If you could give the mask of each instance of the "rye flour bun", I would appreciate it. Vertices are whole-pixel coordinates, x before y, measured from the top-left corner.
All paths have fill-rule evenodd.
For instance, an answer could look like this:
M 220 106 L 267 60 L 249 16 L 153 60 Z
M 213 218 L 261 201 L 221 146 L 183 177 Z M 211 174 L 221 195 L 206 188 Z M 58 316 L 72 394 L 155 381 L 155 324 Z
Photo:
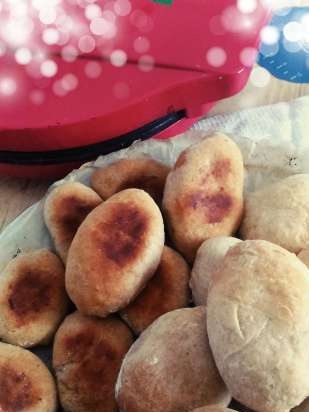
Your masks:
M 207 300 L 208 290 L 212 281 L 214 273 L 218 270 L 219 266 L 229 249 L 240 241 L 239 239 L 233 237 L 223 236 L 212 238 L 207 240 L 202 243 L 197 252 L 193 267 L 191 274 L 190 285 L 192 292 L 195 305 L 207 305 Z
M 309 412 L 309 398 L 305 399 L 298 407 L 294 408 L 291 412 Z
M 47 197 L 44 204 L 44 220 L 53 240 L 56 249 L 63 262 L 66 262 L 68 251 L 75 234 L 78 228 L 87 215 L 103 201 L 97 193 L 90 188 L 78 182 L 69 182 L 61 185 L 52 190 Z
M 309 374 L 307 366 L 309 362 L 309 272 L 305 265 L 294 255 L 279 246 L 263 240 L 252 240 L 239 243 L 229 250 L 208 293 L 207 308 L 207 326 L 210 345 L 219 371 L 234 398 L 249 408 L 257 412 L 286 412 L 298 405 L 309 395 Z
M 0 411 L 7 412 L 57 412 L 57 400 L 55 383 L 49 371 L 39 358 L 29 351 L 16 346 L 4 343 L 0 343 Z
M 204 307 L 180 309 L 170 312 L 162 316 L 146 329 L 132 346 L 124 360 L 118 378 L 116 386 L 116 397 L 119 408 L 122 412 L 147 412 L 151 411 L 162 412 L 185 412 L 203 405 L 216 403 L 226 406 L 230 401 L 230 396 L 216 368 L 208 343 L 206 328 L 206 315 Z
M 41 344 L 46 344 L 50 342 L 59 324 L 65 315 L 67 308 L 68 301 L 64 285 L 64 268 L 59 258 L 54 254 L 46 249 L 42 249 L 36 251 L 20 254 L 9 263 L 0 276 L 0 338 L 6 342 L 25 347 L 29 347 Z
M 163 164 L 148 157 L 143 158 L 127 159 L 120 159 L 109 165 L 101 168 L 94 172 L 91 178 L 91 184 L 94 189 L 103 199 L 107 199 L 114 194 L 125 189 L 132 188 L 137 188 L 146 191 L 155 200 L 157 204 L 161 204 L 166 177 L 170 170 L 170 168 Z
M 218 405 L 210 405 L 212 406 L 207 406 L 200 408 L 195 409 L 192 411 L 190 412 L 237 412 L 233 409 L 227 408 L 222 407 Z
M 297 256 L 298 256 L 298 257 L 309 269 L 309 248 L 305 249 L 302 249 Z
M 104 319 L 100 319 L 92 317 L 86 317 L 76 312 L 67 317 L 59 328 L 55 338 L 53 352 L 53 366 L 56 374 L 60 401 L 65 412 L 88 412 L 92 411 L 99 412 L 116 412 L 117 408 L 115 399 L 114 388 L 122 360 L 133 341 L 132 333 L 122 321 L 113 315 Z
M 167 177 L 163 200 L 163 205 L 170 234 L 175 246 L 185 257 L 189 262 L 193 262 L 197 250 L 203 241 L 212 237 L 223 235 L 229 236 L 235 232 L 240 224 L 243 208 L 243 188 L 244 172 L 242 156 L 240 151 L 236 144 L 226 136 L 221 134 L 216 134 L 190 147 L 181 153 L 173 169 Z
M 309 247 L 309 174 L 298 174 L 286 178 L 247 195 L 245 202 L 245 213 L 241 228 L 241 234 L 244 239 L 264 239 L 279 245 L 296 254 L 302 250 Z
M 164 245 L 164 229 L 163 220 L 159 208 L 147 193 L 138 189 L 128 189 L 114 195 L 90 213 L 79 228 L 73 240 L 68 256 L 66 270 L 66 288 L 70 297 L 80 312 L 86 315 L 92 315 L 104 317 L 125 307 L 140 293 L 159 265 Z
M 121 312 L 121 316 L 136 334 L 140 334 L 144 330 L 157 318 L 167 312 L 177 309 L 189 306 L 190 299 L 189 280 L 190 272 L 189 267 L 181 255 L 169 247 L 165 246 L 162 255 L 160 263 L 154 275 L 147 284 L 145 288 L 132 303 Z

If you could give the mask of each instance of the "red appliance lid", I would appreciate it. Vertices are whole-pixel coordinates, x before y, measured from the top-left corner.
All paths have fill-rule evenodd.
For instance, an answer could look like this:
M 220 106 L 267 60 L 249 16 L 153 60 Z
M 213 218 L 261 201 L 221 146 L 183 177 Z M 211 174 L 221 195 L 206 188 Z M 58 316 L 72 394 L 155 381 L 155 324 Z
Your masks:
M 215 101 L 239 91 L 245 83 L 254 60 L 259 38 L 259 32 L 267 20 L 268 12 L 262 1 L 253 2 L 256 6 L 250 9 L 245 1 L 225 0 L 214 2 L 206 0 L 175 0 L 171 6 L 162 5 L 151 0 L 116 0 L 104 1 L 82 0 L 13 0 L 5 0 L 0 15 L 0 68 L 0 148 L 8 150 L 49 150 L 83 145 L 107 139 L 129 132 L 169 113 L 186 110 L 188 114 L 205 103 Z

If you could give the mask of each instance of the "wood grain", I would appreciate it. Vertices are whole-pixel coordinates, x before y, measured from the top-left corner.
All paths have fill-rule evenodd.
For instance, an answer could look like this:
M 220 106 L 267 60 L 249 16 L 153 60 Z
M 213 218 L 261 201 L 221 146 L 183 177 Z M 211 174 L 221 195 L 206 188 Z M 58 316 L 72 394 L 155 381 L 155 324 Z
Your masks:
M 211 111 L 209 115 L 231 112 L 245 108 L 276 103 L 277 102 L 288 101 L 300 96 L 309 95 L 309 85 L 297 85 L 272 78 L 267 87 L 261 88 L 254 87 L 249 80 L 246 88 L 239 94 L 231 98 L 226 99 L 221 102 Z M 0 231 L 22 211 L 42 197 L 48 187 L 53 182 L 49 181 L 43 181 L 24 179 L 17 179 L 2 177 L 0 180 Z M 280 5 L 309 5 L 309 0 L 297 0 L 293 1 L 289 0 L 280 1 Z

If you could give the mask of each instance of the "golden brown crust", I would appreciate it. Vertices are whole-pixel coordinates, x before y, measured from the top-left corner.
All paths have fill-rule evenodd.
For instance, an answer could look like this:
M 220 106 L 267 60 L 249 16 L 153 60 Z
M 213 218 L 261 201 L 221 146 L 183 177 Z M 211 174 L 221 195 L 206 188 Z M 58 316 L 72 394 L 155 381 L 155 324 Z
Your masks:
M 51 252 L 45 249 L 32 252 L 21 254 L 10 262 L 0 277 L 0 337 L 6 342 L 26 347 L 33 346 L 40 343 L 47 343 L 52 337 L 58 326 L 65 314 L 68 301 L 64 285 L 64 268 L 59 258 Z
M 111 316 L 103 320 L 95 318 L 85 317 L 76 312 L 67 317 L 57 332 L 54 344 L 53 359 L 53 366 L 56 373 L 61 403 L 65 411 L 84 412 L 94 411 L 99 412 L 117 412 L 114 391 L 115 384 L 122 360 L 133 341 L 132 334 L 127 326 L 118 318 Z
M 44 216 L 45 222 L 53 240 L 57 251 L 65 263 L 68 251 L 71 243 L 78 228 L 87 215 L 103 201 L 98 194 L 90 188 L 78 182 L 67 182 L 57 187 L 50 192 L 45 201 L 44 208 Z
M 116 385 L 116 397 L 119 408 L 122 412 L 147 412 L 151 411 L 162 412 L 188 411 L 206 404 L 216 403 L 226 406 L 230 401 L 230 396 L 216 368 L 208 343 L 206 328 L 206 315 L 204 307 L 180 309 L 164 314 L 145 330 L 133 345 L 123 361 Z
M 0 343 L 0 410 L 6 412 L 56 412 L 56 390 L 54 382 L 51 375 L 44 364 L 34 355 L 30 352 L 12 345 Z
M 286 412 L 302 402 L 309 392 L 309 385 L 306 366 L 309 361 L 309 321 L 308 317 L 309 307 L 309 272 L 305 265 L 293 254 L 274 244 L 261 240 L 239 242 L 228 251 L 215 277 L 208 294 L 207 305 L 207 322 L 210 345 L 218 368 L 233 397 L 250 409 L 263 412 Z
M 236 231 L 241 220 L 243 208 L 243 163 L 240 151 L 234 142 L 224 135 L 216 134 L 188 148 L 181 154 L 174 167 L 167 177 L 163 200 L 163 208 L 165 212 L 171 237 L 176 247 L 192 263 L 197 250 L 203 241 L 209 238 L 222 235 L 230 235 Z
M 167 312 L 184 307 L 189 306 L 190 297 L 190 293 L 188 284 L 190 272 L 189 267 L 181 255 L 170 248 L 165 246 L 162 255 L 160 263 L 153 277 L 150 279 L 145 288 L 134 301 L 121 312 L 121 316 L 128 324 L 137 335 L 144 330 L 157 318 Z
M 90 213 L 79 229 L 72 243 L 68 258 L 66 272 L 66 287 L 69 295 L 79 310 L 84 314 L 104 317 L 125 307 L 134 299 L 153 275 L 160 261 L 164 243 L 164 229 L 163 220 L 159 209 L 153 200 L 146 192 L 136 189 L 128 189 L 116 194 Z
M 94 172 L 91 178 L 91 184 L 94 189 L 103 199 L 107 199 L 114 194 L 120 191 L 130 188 L 135 188 L 145 190 L 160 206 L 161 202 L 166 178 L 170 168 L 161 163 L 150 158 L 136 158 L 134 159 L 121 159 L 107 166 L 101 168 Z

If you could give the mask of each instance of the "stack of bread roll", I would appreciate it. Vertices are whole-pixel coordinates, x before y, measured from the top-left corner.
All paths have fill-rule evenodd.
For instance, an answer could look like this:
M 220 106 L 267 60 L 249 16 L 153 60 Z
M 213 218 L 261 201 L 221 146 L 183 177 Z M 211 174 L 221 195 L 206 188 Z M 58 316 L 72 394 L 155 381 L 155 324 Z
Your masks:
M 75 182 L 64 183 L 48 193 L 44 205 L 44 219 L 54 244 L 54 251 L 43 249 L 20 254 L 10 261 L 0 277 L 0 412 L 56 412 L 60 409 L 66 412 L 289 412 L 309 412 L 309 406 L 309 308 L 309 236 L 309 175 L 295 175 L 243 197 L 244 167 L 240 150 L 229 137 L 217 133 L 191 146 L 181 153 L 172 169 L 150 158 L 123 159 L 96 170 L 91 177 L 91 187 Z M 38 345 L 50 345 L 52 349 L 52 371 L 30 351 Z

